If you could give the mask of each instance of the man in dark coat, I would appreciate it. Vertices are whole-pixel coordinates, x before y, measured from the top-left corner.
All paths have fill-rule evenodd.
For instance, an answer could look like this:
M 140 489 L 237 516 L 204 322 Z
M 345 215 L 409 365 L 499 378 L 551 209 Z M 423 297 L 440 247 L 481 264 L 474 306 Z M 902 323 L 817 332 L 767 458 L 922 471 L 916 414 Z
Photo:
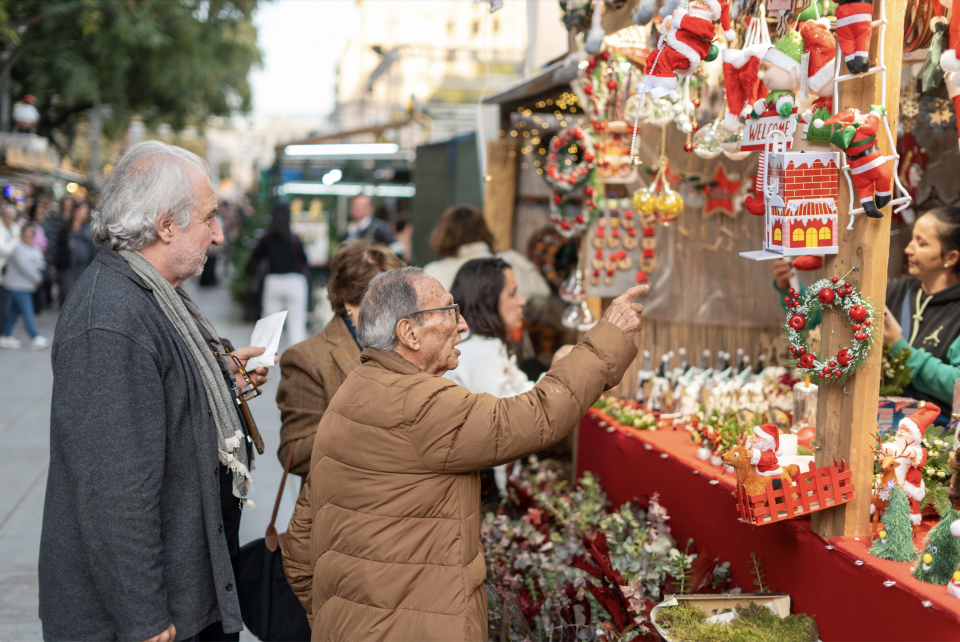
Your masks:
M 403 250 L 402 244 L 398 242 L 386 222 L 374 216 L 375 210 L 372 198 L 364 193 L 356 196 L 351 200 L 349 210 L 351 221 L 339 239 L 343 241 L 363 239 L 375 245 L 382 245 L 386 246 L 397 255 L 401 257 Z
M 242 627 L 233 563 L 238 547 L 240 512 L 252 483 L 249 474 L 251 453 L 235 400 L 235 367 L 214 352 L 225 350 L 209 325 L 178 285 L 201 272 L 208 247 L 224 242 L 216 217 L 217 203 L 203 160 L 182 149 L 151 141 L 131 146 L 108 177 L 92 226 L 94 238 L 102 248 L 60 313 L 52 350 L 54 385 L 51 414 L 50 461 L 39 557 L 40 614 L 45 640 L 91 640 L 152 641 L 238 639 Z M 262 347 L 234 351 L 242 361 L 263 352 Z M 258 385 L 266 380 L 266 368 L 249 373 Z

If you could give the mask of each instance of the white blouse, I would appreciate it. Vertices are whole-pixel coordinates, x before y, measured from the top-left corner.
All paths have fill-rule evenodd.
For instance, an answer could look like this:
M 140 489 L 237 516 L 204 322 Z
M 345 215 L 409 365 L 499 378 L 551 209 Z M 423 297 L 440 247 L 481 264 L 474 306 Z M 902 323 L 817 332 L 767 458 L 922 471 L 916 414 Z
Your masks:
M 487 393 L 499 398 L 515 396 L 529 391 L 536 385 L 517 367 L 515 356 L 508 355 L 507 347 L 499 338 L 472 335 L 457 346 L 461 353 L 459 360 L 459 366 L 454 370 L 446 372 L 444 376 L 473 393 Z

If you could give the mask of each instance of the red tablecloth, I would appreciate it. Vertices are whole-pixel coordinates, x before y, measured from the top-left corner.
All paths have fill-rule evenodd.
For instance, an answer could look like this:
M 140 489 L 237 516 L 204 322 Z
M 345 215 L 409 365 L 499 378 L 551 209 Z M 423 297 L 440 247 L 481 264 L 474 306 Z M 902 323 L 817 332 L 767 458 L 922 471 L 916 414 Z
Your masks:
M 739 521 L 733 495 L 735 476 L 696 458 L 688 433 L 681 430 L 640 431 L 621 426 L 593 408 L 580 424 L 576 474 L 588 470 L 598 475 L 611 502 L 618 505 L 640 495 L 658 493 L 669 514 L 674 537 L 682 544 L 690 537 L 708 556 L 731 562 L 734 582 L 746 591 L 754 590 L 750 573 L 750 552 L 761 558 L 769 590 L 790 593 L 794 612 L 814 615 L 824 642 L 843 640 L 960 640 L 960 601 L 949 596 L 945 587 L 923 583 L 910 576 L 911 564 L 890 562 L 869 556 L 867 539 L 836 537 L 827 541 L 810 532 L 810 518 L 795 519 L 766 526 L 751 526 Z M 883 585 L 888 579 L 897 582 L 892 588 Z

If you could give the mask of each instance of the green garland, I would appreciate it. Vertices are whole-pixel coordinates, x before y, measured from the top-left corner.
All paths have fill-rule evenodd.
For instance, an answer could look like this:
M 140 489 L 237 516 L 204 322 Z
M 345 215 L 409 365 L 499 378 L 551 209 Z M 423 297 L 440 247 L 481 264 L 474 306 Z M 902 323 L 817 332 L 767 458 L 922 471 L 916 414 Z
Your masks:
M 783 325 L 784 338 L 788 345 L 791 357 L 787 363 L 802 373 L 818 378 L 821 385 L 842 385 L 863 365 L 870 349 L 879 336 L 879 326 L 877 313 L 872 303 L 857 292 L 849 281 L 834 277 L 819 280 L 801 295 L 791 288 L 784 300 L 787 307 L 786 321 Z M 854 340 L 850 347 L 841 349 L 832 359 L 811 351 L 808 346 L 809 322 L 819 309 L 838 307 L 844 318 L 851 322 Z

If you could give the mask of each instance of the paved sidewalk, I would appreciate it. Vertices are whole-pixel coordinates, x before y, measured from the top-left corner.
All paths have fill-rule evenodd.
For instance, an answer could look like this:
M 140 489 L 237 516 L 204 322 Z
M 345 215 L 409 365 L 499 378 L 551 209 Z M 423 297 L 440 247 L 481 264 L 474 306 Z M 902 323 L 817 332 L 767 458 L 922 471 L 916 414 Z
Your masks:
M 0 350 L 0 371 L 4 380 L 0 387 L 0 541 L 0 642 L 42 640 L 38 608 L 37 560 L 49 454 L 49 428 L 52 376 L 49 350 L 39 352 Z M 282 472 L 276 453 L 279 437 L 280 415 L 275 400 L 279 369 L 275 367 L 261 397 L 251 402 L 251 408 L 264 439 L 266 451 L 258 458 L 254 478 L 255 487 L 250 496 L 257 506 L 243 515 L 240 539 L 242 544 L 262 536 L 269 521 Z M 240 314 L 230 300 L 226 286 L 202 290 L 188 283 L 188 291 L 219 332 L 239 346 L 247 345 L 254 325 L 238 321 Z M 277 530 L 284 531 L 291 515 L 299 487 L 299 478 L 291 477 L 278 515 Z M 52 339 L 57 313 L 48 311 L 38 316 L 40 333 Z M 240 640 L 251 641 L 257 639 L 244 630 Z M 90 374 L 91 385 L 96 385 L 96 372 Z

